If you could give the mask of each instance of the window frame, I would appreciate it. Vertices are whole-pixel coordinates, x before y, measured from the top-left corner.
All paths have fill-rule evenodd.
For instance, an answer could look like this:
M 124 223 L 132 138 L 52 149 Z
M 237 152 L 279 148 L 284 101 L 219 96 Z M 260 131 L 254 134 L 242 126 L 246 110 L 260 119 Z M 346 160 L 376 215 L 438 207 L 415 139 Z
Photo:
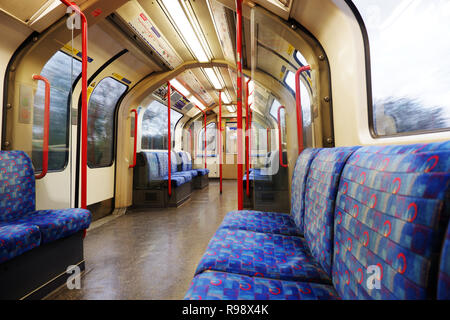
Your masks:
M 64 172 L 69 164 L 69 160 L 71 156 L 70 145 L 70 141 L 71 137 L 69 133 L 71 131 L 70 127 L 72 124 L 71 111 L 72 113 L 71 106 L 71 95 L 73 99 L 73 91 L 82 75 L 82 71 L 74 78 L 67 96 L 67 127 L 66 142 L 65 140 L 66 145 L 69 149 L 67 152 L 67 156 L 63 166 L 58 169 L 52 169 L 48 168 L 47 172 L 50 173 Z M 58 49 L 45 63 L 41 70 L 40 74 L 41 73 L 46 64 L 59 52 L 68 56 L 82 64 L 81 58 L 80 60 L 77 56 L 72 56 L 68 53 L 62 50 L 63 49 Z M 41 172 L 41 170 L 36 170 L 35 168 L 36 172 Z M 49 146 L 50 148 L 50 143 Z
M 206 149 L 207 154 L 207 157 L 213 155 L 217 155 L 218 147 L 219 149 L 218 142 L 218 127 L 217 122 L 213 121 L 208 122 L 206 125 L 207 130 L 213 130 L 207 127 L 214 125 L 215 126 L 214 131 L 215 129 L 215 145 L 214 150 L 210 150 Z M 201 148 L 200 152 L 199 157 L 204 157 L 204 151 L 205 153 L 204 146 L 204 140 L 202 139 L 200 140 L 202 141 L 197 141 L 197 143 L 201 142 Z M 199 130 L 197 137 L 198 140 L 199 140 L 204 132 L 204 126 L 202 126 Z M 213 151 L 213 153 L 209 153 L 207 152 L 212 152 Z M 199 152 L 199 150 L 196 151 Z
M 352 0 L 344 0 L 351 10 L 353 14 L 359 25 L 363 40 L 365 56 L 366 82 L 367 101 L 368 123 L 369 133 L 373 139 L 381 139 L 397 137 L 417 136 L 418 135 L 437 133 L 444 132 L 449 132 L 450 128 L 425 129 L 392 134 L 380 135 L 376 133 L 375 128 L 375 121 L 373 109 L 372 75 L 371 68 L 371 63 L 370 46 L 368 32 L 364 20 L 357 7 Z
M 125 86 L 125 91 L 119 97 L 116 102 L 114 106 L 113 118 L 112 143 L 112 155 L 110 163 L 107 165 L 92 165 L 89 163 L 89 159 L 87 159 L 87 167 L 91 169 L 106 168 L 110 167 L 114 164 L 116 159 L 117 141 L 117 120 L 118 122 L 117 115 L 118 107 L 126 94 L 127 94 L 130 86 L 126 84 L 111 76 L 106 76 L 100 80 L 92 92 L 90 96 L 87 104 L 89 110 L 89 102 L 96 89 L 105 78 L 110 78 L 119 83 Z M 89 121 L 89 113 L 88 115 L 88 123 Z

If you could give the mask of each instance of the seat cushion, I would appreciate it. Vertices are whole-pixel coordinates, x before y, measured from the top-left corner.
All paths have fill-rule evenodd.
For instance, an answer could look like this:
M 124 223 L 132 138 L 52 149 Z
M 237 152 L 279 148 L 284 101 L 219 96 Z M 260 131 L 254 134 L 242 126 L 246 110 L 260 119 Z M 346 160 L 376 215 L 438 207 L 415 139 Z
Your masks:
M 0 263 L 4 262 L 13 258 L 19 255 L 40 245 L 41 241 L 41 235 L 38 227 L 34 225 L 14 223 L 10 222 L 0 222 Z
M 171 175 L 175 177 L 183 177 L 185 180 L 185 182 L 188 182 L 192 180 L 192 178 L 193 178 L 191 173 L 189 172 L 182 171 L 180 172 L 172 172 Z
M 182 185 L 186 183 L 187 182 L 185 177 L 181 176 L 176 176 L 172 175 L 171 178 L 171 182 L 173 187 L 177 187 Z M 167 186 L 168 176 L 164 176 L 166 177 L 162 177 L 161 179 L 166 182 L 166 186 Z
M 320 150 L 316 155 L 310 165 L 310 171 L 307 177 L 304 202 L 304 235 L 313 256 L 320 264 L 325 271 L 331 276 L 331 265 L 333 250 L 333 238 L 335 202 L 340 178 L 343 168 L 348 158 L 358 147 L 342 147 L 340 148 L 329 148 Z
M 330 279 L 312 257 L 303 238 L 299 237 L 260 233 L 240 230 L 225 229 L 219 229 L 211 240 L 206 251 L 197 268 L 196 274 L 209 270 L 235 273 L 277 279 L 299 281 L 311 281 L 329 283 Z
M 197 170 L 199 176 L 203 176 L 209 174 L 209 169 L 201 168 L 203 169 L 194 169 Z
M 309 171 L 310 165 L 315 156 L 320 149 L 313 149 L 309 148 L 304 150 L 298 157 L 295 165 L 292 179 L 291 192 L 291 214 L 297 226 L 303 234 L 304 226 L 303 220 L 304 212 L 304 200 L 305 188 L 307 177 Z
M 447 228 L 446 236 L 441 255 L 440 260 L 440 264 L 438 280 L 438 284 L 437 299 L 444 300 L 450 300 L 450 223 Z
M 198 174 L 197 170 L 189 170 L 185 172 L 190 172 L 192 177 L 194 177 L 198 176 Z
M 250 210 L 242 210 L 238 211 L 230 211 L 225 217 L 220 227 L 223 228 L 244 230 L 264 233 L 288 235 L 298 236 L 302 235 L 300 231 L 297 227 L 291 215 L 284 213 L 266 212 Z
M 436 276 L 438 261 L 448 221 L 448 198 L 450 183 L 450 142 L 418 145 L 398 145 L 362 147 L 350 157 L 342 173 L 335 209 L 335 242 L 333 266 L 333 282 L 340 296 L 346 299 L 426 299 L 435 296 Z M 379 288 L 369 289 L 366 282 L 370 274 L 366 271 L 369 267 L 378 274 L 376 283 Z
M 77 232 L 88 228 L 91 222 L 91 214 L 88 210 L 76 208 L 77 209 L 41 210 L 29 213 L 24 217 L 16 221 L 18 223 L 23 223 L 38 226 L 41 236 L 41 243 L 46 243 L 54 241 L 58 239 L 66 237 Z
M 0 221 L 14 221 L 27 213 L 35 210 L 35 182 L 34 173 L 31 161 L 25 152 L 21 151 L 0 151 Z
M 332 285 L 301 282 L 285 281 L 255 277 L 229 273 L 217 272 L 204 272 L 194 277 L 184 299 L 189 300 L 330 300 L 339 299 Z

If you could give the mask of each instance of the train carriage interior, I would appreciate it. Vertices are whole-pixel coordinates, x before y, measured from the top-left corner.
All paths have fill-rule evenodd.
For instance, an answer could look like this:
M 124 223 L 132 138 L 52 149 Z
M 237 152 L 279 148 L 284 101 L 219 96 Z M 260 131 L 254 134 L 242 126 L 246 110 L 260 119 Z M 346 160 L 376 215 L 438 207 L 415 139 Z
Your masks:
M 450 61 L 450 0 L 0 0 L 0 188 L 0 300 L 427 300 L 450 300 Z

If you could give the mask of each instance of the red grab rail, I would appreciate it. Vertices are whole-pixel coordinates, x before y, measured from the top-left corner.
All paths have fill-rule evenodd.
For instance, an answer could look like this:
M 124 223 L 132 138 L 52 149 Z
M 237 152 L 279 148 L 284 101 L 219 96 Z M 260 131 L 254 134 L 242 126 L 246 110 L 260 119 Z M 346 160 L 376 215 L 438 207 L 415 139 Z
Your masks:
M 222 193 L 222 161 L 223 163 L 222 154 L 222 108 L 222 100 L 221 96 L 222 92 L 220 90 L 219 92 L 219 138 L 219 166 L 220 186 L 220 193 Z
M 172 192 L 171 187 L 171 122 L 170 116 L 171 114 L 171 86 L 169 81 L 168 84 L 168 89 L 167 93 L 168 97 L 167 109 L 168 115 L 168 194 L 170 197 Z
M 246 111 L 246 125 L 245 144 L 245 148 L 246 168 L 246 194 L 248 198 L 250 196 L 249 189 L 249 167 L 250 169 L 249 162 L 249 116 L 249 102 L 248 104 L 249 96 L 249 85 L 250 79 L 246 81 L 246 105 L 245 103 Z
M 134 133 L 134 148 L 133 159 L 133 163 L 129 165 L 129 168 L 133 168 L 136 166 L 136 162 L 137 144 L 137 132 L 138 118 L 138 114 L 136 109 L 132 109 L 131 112 L 135 114 L 135 118 Z
M 237 170 L 238 182 L 237 180 L 238 204 L 238 210 L 243 210 L 243 174 L 242 151 L 243 148 L 242 143 L 242 0 L 236 0 L 236 35 L 237 67 L 237 134 L 237 158 L 238 156 Z
M 299 68 L 296 72 L 295 77 L 295 88 L 296 102 L 297 124 L 298 146 L 298 150 L 299 154 L 303 151 L 304 147 L 303 142 L 303 127 L 301 98 L 300 85 L 300 76 L 302 72 L 306 71 L 311 70 L 310 66 L 304 66 Z
M 39 80 L 44 81 L 45 85 L 45 98 L 44 117 L 44 121 L 43 144 L 43 160 L 42 169 L 41 173 L 35 176 L 35 179 L 41 179 L 47 175 L 48 169 L 48 163 L 49 141 L 49 136 L 50 114 L 50 83 L 48 79 L 40 75 L 32 75 L 33 80 Z
M 283 153 L 282 145 L 281 128 L 281 124 L 280 113 L 281 109 L 285 109 L 285 107 L 284 106 L 280 106 L 278 109 L 277 116 L 278 127 L 279 139 L 279 161 L 281 166 L 284 167 L 288 167 L 288 165 L 283 163 L 283 156 L 282 151 Z
M 86 209 L 87 205 L 87 122 L 88 118 L 87 93 L 87 20 L 85 16 L 78 6 L 68 0 L 60 0 L 63 4 L 67 6 L 72 8 L 76 13 L 80 15 L 82 24 L 81 26 L 82 30 L 82 83 L 81 81 L 82 89 L 82 98 L 81 121 L 81 208 Z

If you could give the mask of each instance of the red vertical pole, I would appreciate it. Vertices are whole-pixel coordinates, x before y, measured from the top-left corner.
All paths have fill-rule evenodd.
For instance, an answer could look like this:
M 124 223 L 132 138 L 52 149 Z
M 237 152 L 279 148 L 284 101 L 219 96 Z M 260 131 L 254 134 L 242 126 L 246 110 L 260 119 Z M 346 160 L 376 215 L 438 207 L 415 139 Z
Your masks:
M 281 109 L 285 109 L 285 107 L 284 106 L 280 106 L 278 109 L 277 116 L 278 125 L 278 129 L 279 135 L 278 133 L 279 139 L 279 161 L 281 166 L 283 167 L 287 167 L 288 165 L 283 163 L 283 154 L 282 141 L 281 122 L 280 113 Z
M 237 168 L 238 184 L 237 188 L 238 192 L 238 210 L 243 210 L 243 178 L 242 147 L 242 0 L 236 0 L 236 12 L 237 16 L 236 29 L 236 39 L 237 61 L 237 120 L 238 124 L 237 137 L 237 153 L 238 161 Z
M 270 150 L 270 138 L 269 133 L 270 135 L 270 128 L 269 126 L 266 130 L 266 135 L 267 143 L 266 148 L 268 153 Z
M 220 90 L 219 92 L 219 138 L 219 166 L 220 186 L 220 193 L 222 193 L 222 161 L 223 163 L 222 154 L 222 148 L 223 150 L 222 141 L 222 100 L 221 96 L 222 92 Z
M 133 159 L 133 163 L 129 165 L 129 168 L 134 168 L 136 165 L 136 161 L 137 143 L 137 132 L 138 118 L 138 114 L 136 109 L 132 109 L 131 112 L 135 114 L 134 129 L 134 146 Z
M 81 124 L 81 208 L 86 209 L 87 205 L 87 121 L 88 117 L 87 94 L 87 20 L 85 16 L 78 6 L 68 0 L 59 0 L 65 5 L 72 8 L 81 18 L 82 26 L 82 83 L 82 89 Z
M 168 195 L 171 196 L 171 146 L 171 123 L 170 125 L 171 119 L 170 117 L 171 113 L 171 86 L 169 81 L 168 83 L 168 89 L 167 93 L 168 97 L 167 109 L 168 115 Z
M 248 142 L 249 148 L 249 165 L 250 169 L 252 167 L 251 162 L 251 158 L 252 140 L 252 109 L 250 109 L 249 112 L 249 144 Z
M 298 146 L 298 150 L 299 154 L 303 151 L 304 147 L 303 142 L 303 130 L 302 109 L 301 102 L 300 81 L 300 76 L 302 72 L 306 71 L 311 69 L 310 66 L 304 66 L 300 68 L 296 72 L 295 76 L 295 80 L 296 102 L 297 124 Z
M 246 171 L 246 194 L 248 198 L 250 196 L 249 191 L 249 167 L 250 169 L 249 162 L 249 106 L 248 102 L 249 98 L 249 84 L 250 80 L 246 81 L 246 97 L 245 101 L 246 117 L 246 123 L 245 144 L 245 151 Z
M 205 170 L 207 167 L 207 138 L 206 133 L 207 135 L 206 120 L 206 112 L 203 112 L 204 120 L 204 153 L 204 162 Z
M 39 80 L 44 81 L 45 85 L 45 101 L 44 114 L 43 137 L 43 156 L 42 169 L 41 173 L 35 176 L 35 179 L 41 179 L 47 175 L 48 169 L 48 162 L 49 140 L 49 136 L 50 114 L 50 90 L 51 86 L 48 79 L 40 75 L 32 75 L 33 80 Z
M 192 155 L 193 151 L 192 144 L 193 141 L 192 136 L 192 131 L 190 127 L 189 130 L 189 151 Z

